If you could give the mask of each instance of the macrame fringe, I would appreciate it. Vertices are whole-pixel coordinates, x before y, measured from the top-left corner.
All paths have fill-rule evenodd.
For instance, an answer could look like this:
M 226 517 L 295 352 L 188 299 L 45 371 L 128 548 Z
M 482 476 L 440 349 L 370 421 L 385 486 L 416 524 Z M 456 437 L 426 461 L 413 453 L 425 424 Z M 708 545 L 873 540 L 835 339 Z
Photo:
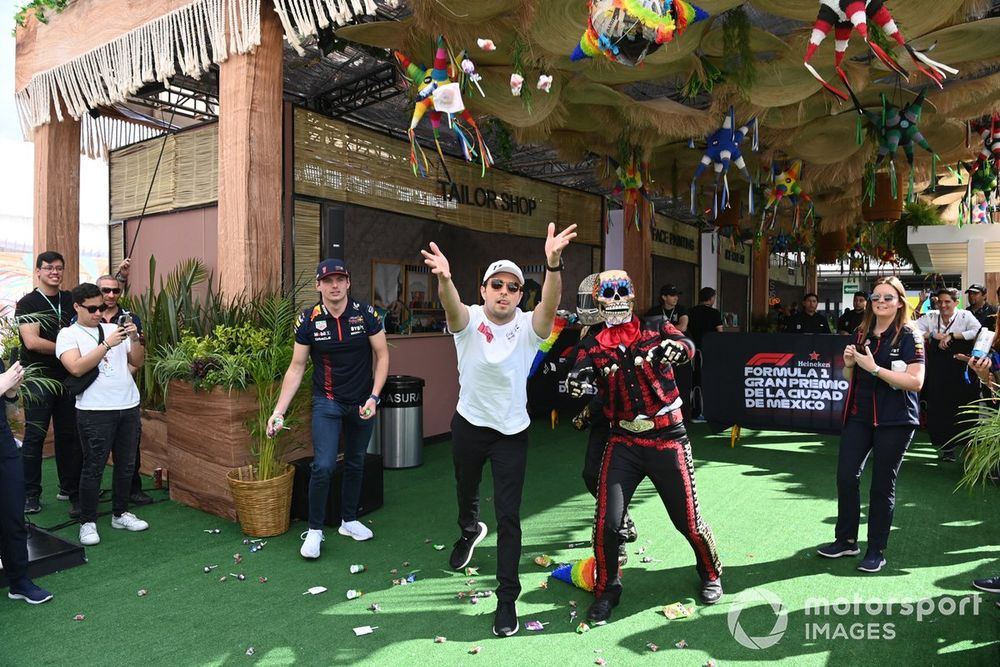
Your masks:
M 279 15 L 287 40 L 300 56 L 306 53 L 301 43 L 305 38 L 317 36 L 319 31 L 332 25 L 341 26 L 355 20 L 358 16 L 365 15 L 373 16 L 377 10 L 373 0 L 273 0 L 275 12 Z
M 81 120 L 81 153 L 91 159 L 98 159 L 107 160 L 111 151 L 126 146 L 159 136 L 163 131 L 143 125 L 126 121 L 118 118 L 110 118 L 103 116 L 96 118 L 86 113 Z
M 52 110 L 60 123 L 64 118 L 64 113 L 79 120 L 91 109 L 124 101 L 144 84 L 154 81 L 164 82 L 177 74 L 198 77 L 212 64 L 224 62 L 230 54 L 247 53 L 260 44 L 260 0 L 198 0 L 138 28 L 71 61 L 50 70 L 36 74 L 23 90 L 16 92 L 16 104 L 24 135 L 29 138 L 33 129 L 52 121 Z

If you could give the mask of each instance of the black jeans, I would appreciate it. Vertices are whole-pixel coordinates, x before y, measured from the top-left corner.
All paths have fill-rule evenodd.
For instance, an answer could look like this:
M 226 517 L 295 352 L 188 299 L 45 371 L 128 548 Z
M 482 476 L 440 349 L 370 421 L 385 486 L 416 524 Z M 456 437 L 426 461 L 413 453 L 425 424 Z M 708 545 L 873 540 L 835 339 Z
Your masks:
M 42 389 L 25 402 L 25 434 L 21 454 L 23 468 L 25 495 L 38 498 L 42 492 L 42 453 L 44 441 L 51 421 L 53 425 L 55 454 L 59 484 L 62 491 L 68 494 L 72 502 L 77 502 L 79 495 L 79 485 L 82 462 L 82 452 L 77 430 L 75 400 L 61 391 L 57 393 Z
M 26 575 L 28 563 L 27 543 L 27 533 L 23 514 L 25 499 L 24 474 L 21 457 L 3 412 L 5 405 L 0 397 L 0 417 L 4 420 L 0 427 L 0 558 L 3 562 L 4 570 L 8 583 L 13 583 Z
M 109 452 L 114 454 L 114 466 L 112 490 L 112 511 L 115 517 L 127 511 L 136 449 L 140 427 L 140 411 L 138 406 L 130 409 L 101 411 L 87 410 L 78 410 L 78 423 L 84 454 L 83 469 L 79 483 L 81 508 L 80 523 L 95 522 L 97 517 L 98 500 L 104 469 L 107 463 Z
M 514 435 L 505 435 L 489 428 L 475 426 L 456 413 L 452 419 L 453 456 L 457 486 L 458 512 L 458 524 L 465 536 L 476 535 L 479 518 L 479 487 L 485 462 L 490 459 L 494 486 L 494 502 L 497 527 L 497 578 L 499 585 L 496 591 L 499 602 L 516 601 L 521 589 L 518 575 L 522 536 L 519 514 L 526 469 L 528 444 L 527 429 Z
M 882 552 L 886 548 L 894 511 L 896 481 L 903 458 L 915 432 L 915 427 L 907 425 L 899 426 L 875 426 L 854 420 L 847 420 L 841 435 L 837 474 L 838 512 L 835 534 L 837 540 L 857 541 L 860 518 L 860 479 L 869 455 L 873 454 L 873 465 L 868 514 L 868 548 Z
M 654 431 L 638 435 L 625 435 L 613 429 L 604 454 L 598 492 L 594 537 L 597 578 L 594 592 L 598 598 L 606 594 L 616 599 L 621 595 L 622 587 L 618 562 L 619 529 L 625 511 L 638 485 L 647 475 L 653 483 L 676 530 L 686 537 L 695 555 L 697 571 L 704 582 L 721 577 L 722 568 L 711 529 L 701 516 L 696 494 L 693 461 L 687 436 L 676 439 L 657 438 Z

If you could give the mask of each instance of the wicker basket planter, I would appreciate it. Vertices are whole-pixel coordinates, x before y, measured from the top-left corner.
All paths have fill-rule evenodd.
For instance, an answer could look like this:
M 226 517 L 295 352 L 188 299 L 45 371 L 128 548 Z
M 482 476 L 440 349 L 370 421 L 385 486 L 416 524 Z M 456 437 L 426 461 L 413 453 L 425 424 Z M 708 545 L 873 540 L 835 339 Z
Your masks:
M 294 468 L 288 465 L 282 474 L 274 478 L 263 481 L 254 480 L 252 466 L 247 465 L 230 471 L 227 478 L 241 527 L 245 534 L 254 537 L 270 537 L 282 534 L 288 530 L 290 523 L 292 489 L 294 477 Z

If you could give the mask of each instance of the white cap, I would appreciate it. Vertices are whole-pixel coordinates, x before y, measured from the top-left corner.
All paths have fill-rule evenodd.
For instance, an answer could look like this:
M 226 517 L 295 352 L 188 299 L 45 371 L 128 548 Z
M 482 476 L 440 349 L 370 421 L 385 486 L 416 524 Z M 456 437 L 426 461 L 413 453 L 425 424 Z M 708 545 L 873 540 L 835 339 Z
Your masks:
M 491 263 L 485 272 L 482 281 L 484 285 L 489 278 L 498 273 L 509 273 L 515 275 L 520 283 L 524 284 L 524 279 L 522 271 L 516 264 L 511 261 L 506 259 L 502 259 Z

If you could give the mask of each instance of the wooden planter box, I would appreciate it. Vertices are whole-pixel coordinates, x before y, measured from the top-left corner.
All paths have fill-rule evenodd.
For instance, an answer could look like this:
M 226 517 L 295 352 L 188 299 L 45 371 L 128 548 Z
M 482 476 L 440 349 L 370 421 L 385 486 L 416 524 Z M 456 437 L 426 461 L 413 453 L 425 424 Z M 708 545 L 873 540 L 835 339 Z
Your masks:
M 244 424 L 257 412 L 257 399 L 254 391 L 230 392 L 220 388 L 196 392 L 188 382 L 171 381 L 167 395 L 166 425 L 169 444 L 167 451 L 169 488 L 171 500 L 232 520 L 237 518 L 227 479 L 230 470 L 250 463 L 249 437 Z M 302 414 L 303 425 L 285 436 L 304 442 L 312 442 L 309 427 L 310 411 L 307 407 Z M 310 447 L 289 452 L 287 458 L 311 455 Z
M 150 410 L 143 410 L 141 416 L 142 430 L 140 447 L 141 451 L 141 460 L 140 473 L 151 477 L 155 468 L 169 469 L 169 451 L 168 430 L 165 412 Z

